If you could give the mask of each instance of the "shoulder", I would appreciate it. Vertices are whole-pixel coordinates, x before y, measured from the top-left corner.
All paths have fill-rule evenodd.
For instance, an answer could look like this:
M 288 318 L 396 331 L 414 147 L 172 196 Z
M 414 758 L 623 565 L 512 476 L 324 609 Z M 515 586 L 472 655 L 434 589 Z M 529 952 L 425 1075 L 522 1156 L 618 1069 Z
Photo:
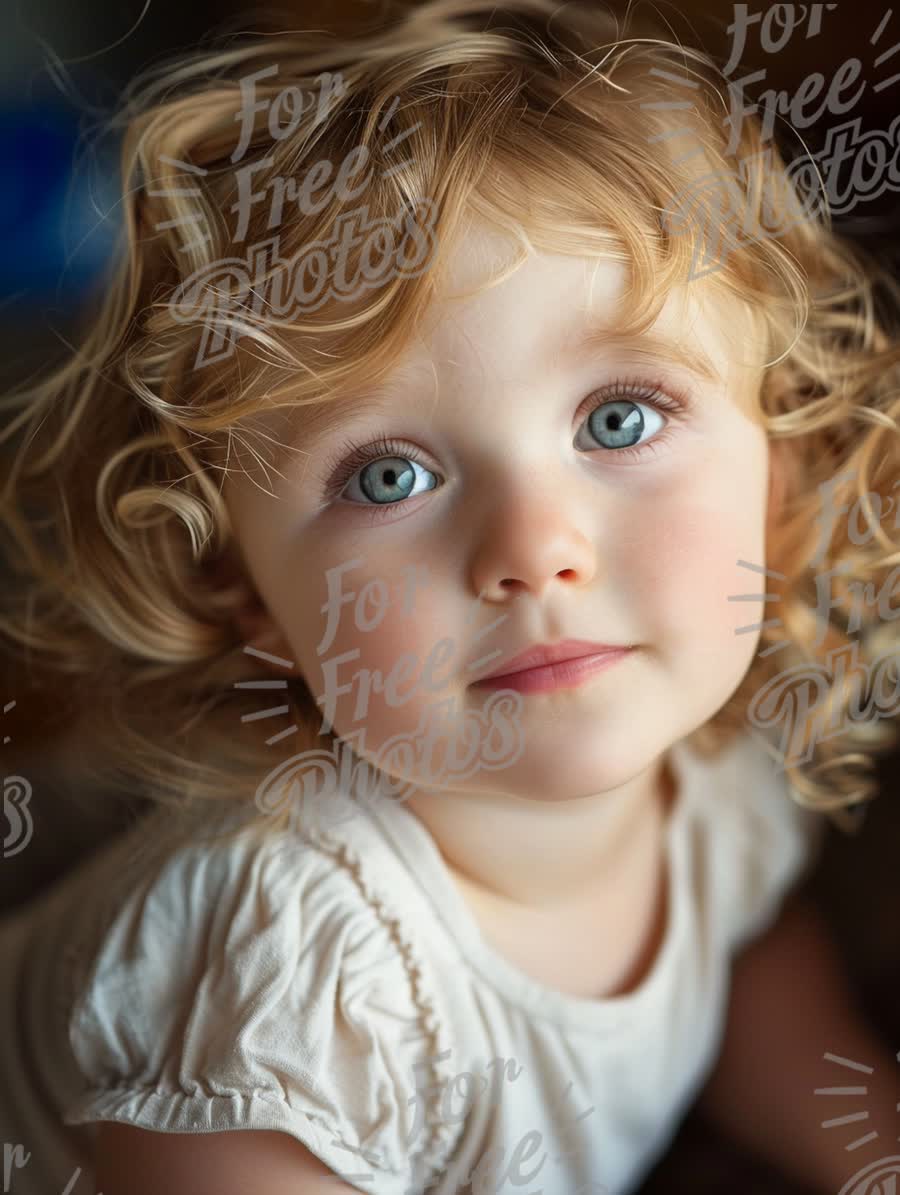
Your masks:
M 419 1124 L 416 1093 L 438 1077 L 441 1021 L 433 1005 L 437 985 L 425 982 L 394 922 L 360 882 L 350 857 L 286 830 L 261 834 L 254 828 L 183 844 L 146 869 L 115 913 L 77 993 L 68 1025 L 70 1043 L 84 1082 L 80 1098 L 66 1110 L 65 1123 L 112 1121 L 174 1134 L 272 1128 L 292 1135 L 335 1173 L 370 1171 L 377 1191 L 406 1190 L 410 1162 L 441 1163 L 447 1134 L 427 1116 Z
M 689 752 L 685 743 L 680 744 L 677 757 L 686 782 L 692 787 L 692 838 L 699 869 L 704 876 L 711 918 L 717 925 L 726 945 L 733 951 L 773 923 L 789 891 L 806 877 L 819 857 L 826 825 L 824 816 L 800 805 L 774 752 L 765 741 L 746 731 L 735 736 L 717 755 L 705 757 Z

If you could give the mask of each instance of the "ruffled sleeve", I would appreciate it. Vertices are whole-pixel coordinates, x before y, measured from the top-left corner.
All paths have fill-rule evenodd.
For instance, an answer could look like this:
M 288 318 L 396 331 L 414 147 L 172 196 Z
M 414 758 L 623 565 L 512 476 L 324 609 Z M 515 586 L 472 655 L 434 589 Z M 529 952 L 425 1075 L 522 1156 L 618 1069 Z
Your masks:
M 85 1086 L 64 1113 L 66 1124 L 115 1121 L 161 1132 L 181 1133 L 255 1129 L 281 1130 L 293 1136 L 352 1187 L 381 1195 L 405 1195 L 415 1172 L 421 1182 L 442 1166 L 451 1143 L 415 1093 L 440 1080 L 439 1043 L 433 1008 L 391 919 L 373 902 L 341 859 L 289 832 L 259 842 L 254 838 L 183 847 L 134 890 L 113 919 L 76 999 L 69 1022 L 69 1040 Z

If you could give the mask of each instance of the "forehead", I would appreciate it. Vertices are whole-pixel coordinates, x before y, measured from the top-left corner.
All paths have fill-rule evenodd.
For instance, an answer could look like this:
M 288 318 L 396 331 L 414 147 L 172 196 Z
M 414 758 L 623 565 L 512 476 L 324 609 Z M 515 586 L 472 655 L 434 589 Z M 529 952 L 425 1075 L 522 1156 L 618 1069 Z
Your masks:
M 486 382 L 520 388 L 550 384 L 563 372 L 587 372 L 622 359 L 652 369 L 660 365 L 680 367 L 713 390 L 724 393 L 754 421 L 758 419 L 757 401 L 766 349 L 760 320 L 723 288 L 713 288 L 703 279 L 672 290 L 650 328 L 637 332 L 624 328 L 621 316 L 630 281 L 625 263 L 614 259 L 558 254 L 531 249 L 525 262 L 509 273 L 520 244 L 512 237 L 475 225 L 446 252 L 435 295 L 403 353 L 377 382 L 355 384 L 325 399 L 252 416 L 246 426 L 264 431 L 275 444 L 303 445 L 305 458 L 323 440 L 360 416 L 390 415 L 410 394 L 420 403 L 424 385 L 430 393 L 461 394 Z
M 540 251 L 531 247 L 525 261 L 514 267 L 522 245 L 510 235 L 474 223 L 448 250 L 436 296 L 423 319 L 420 334 L 400 363 L 397 374 L 429 361 L 447 368 L 502 370 L 504 376 L 525 378 L 583 355 L 595 356 L 619 348 L 645 349 L 664 355 L 711 380 L 725 381 L 734 368 L 759 368 L 764 348 L 750 309 L 722 288 L 697 279 L 671 290 L 652 325 L 639 333 L 625 322 L 632 277 L 626 262 L 610 257 L 590 257 Z

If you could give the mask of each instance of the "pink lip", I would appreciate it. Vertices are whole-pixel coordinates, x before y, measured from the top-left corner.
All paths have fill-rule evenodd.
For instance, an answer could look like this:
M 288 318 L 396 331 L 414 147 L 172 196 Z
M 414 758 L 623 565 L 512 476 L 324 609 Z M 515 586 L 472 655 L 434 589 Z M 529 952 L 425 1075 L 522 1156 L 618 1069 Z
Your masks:
M 501 670 L 485 676 L 474 682 L 476 686 L 494 689 L 508 688 L 523 692 L 544 692 L 563 687 L 571 687 L 624 658 L 632 648 L 573 640 L 568 640 L 552 645 L 540 646 L 521 653 L 503 665 Z

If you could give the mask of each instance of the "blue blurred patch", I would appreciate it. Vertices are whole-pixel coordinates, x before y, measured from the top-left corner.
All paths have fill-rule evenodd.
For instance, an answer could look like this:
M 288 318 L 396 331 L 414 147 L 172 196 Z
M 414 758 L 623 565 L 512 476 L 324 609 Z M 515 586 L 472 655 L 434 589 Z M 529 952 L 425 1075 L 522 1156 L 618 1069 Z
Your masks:
M 118 156 L 108 142 L 89 151 L 72 110 L 39 102 L 19 107 L 7 103 L 0 112 L 0 303 L 31 309 L 59 301 L 64 305 L 82 295 L 105 267 L 118 236 L 121 212 Z

